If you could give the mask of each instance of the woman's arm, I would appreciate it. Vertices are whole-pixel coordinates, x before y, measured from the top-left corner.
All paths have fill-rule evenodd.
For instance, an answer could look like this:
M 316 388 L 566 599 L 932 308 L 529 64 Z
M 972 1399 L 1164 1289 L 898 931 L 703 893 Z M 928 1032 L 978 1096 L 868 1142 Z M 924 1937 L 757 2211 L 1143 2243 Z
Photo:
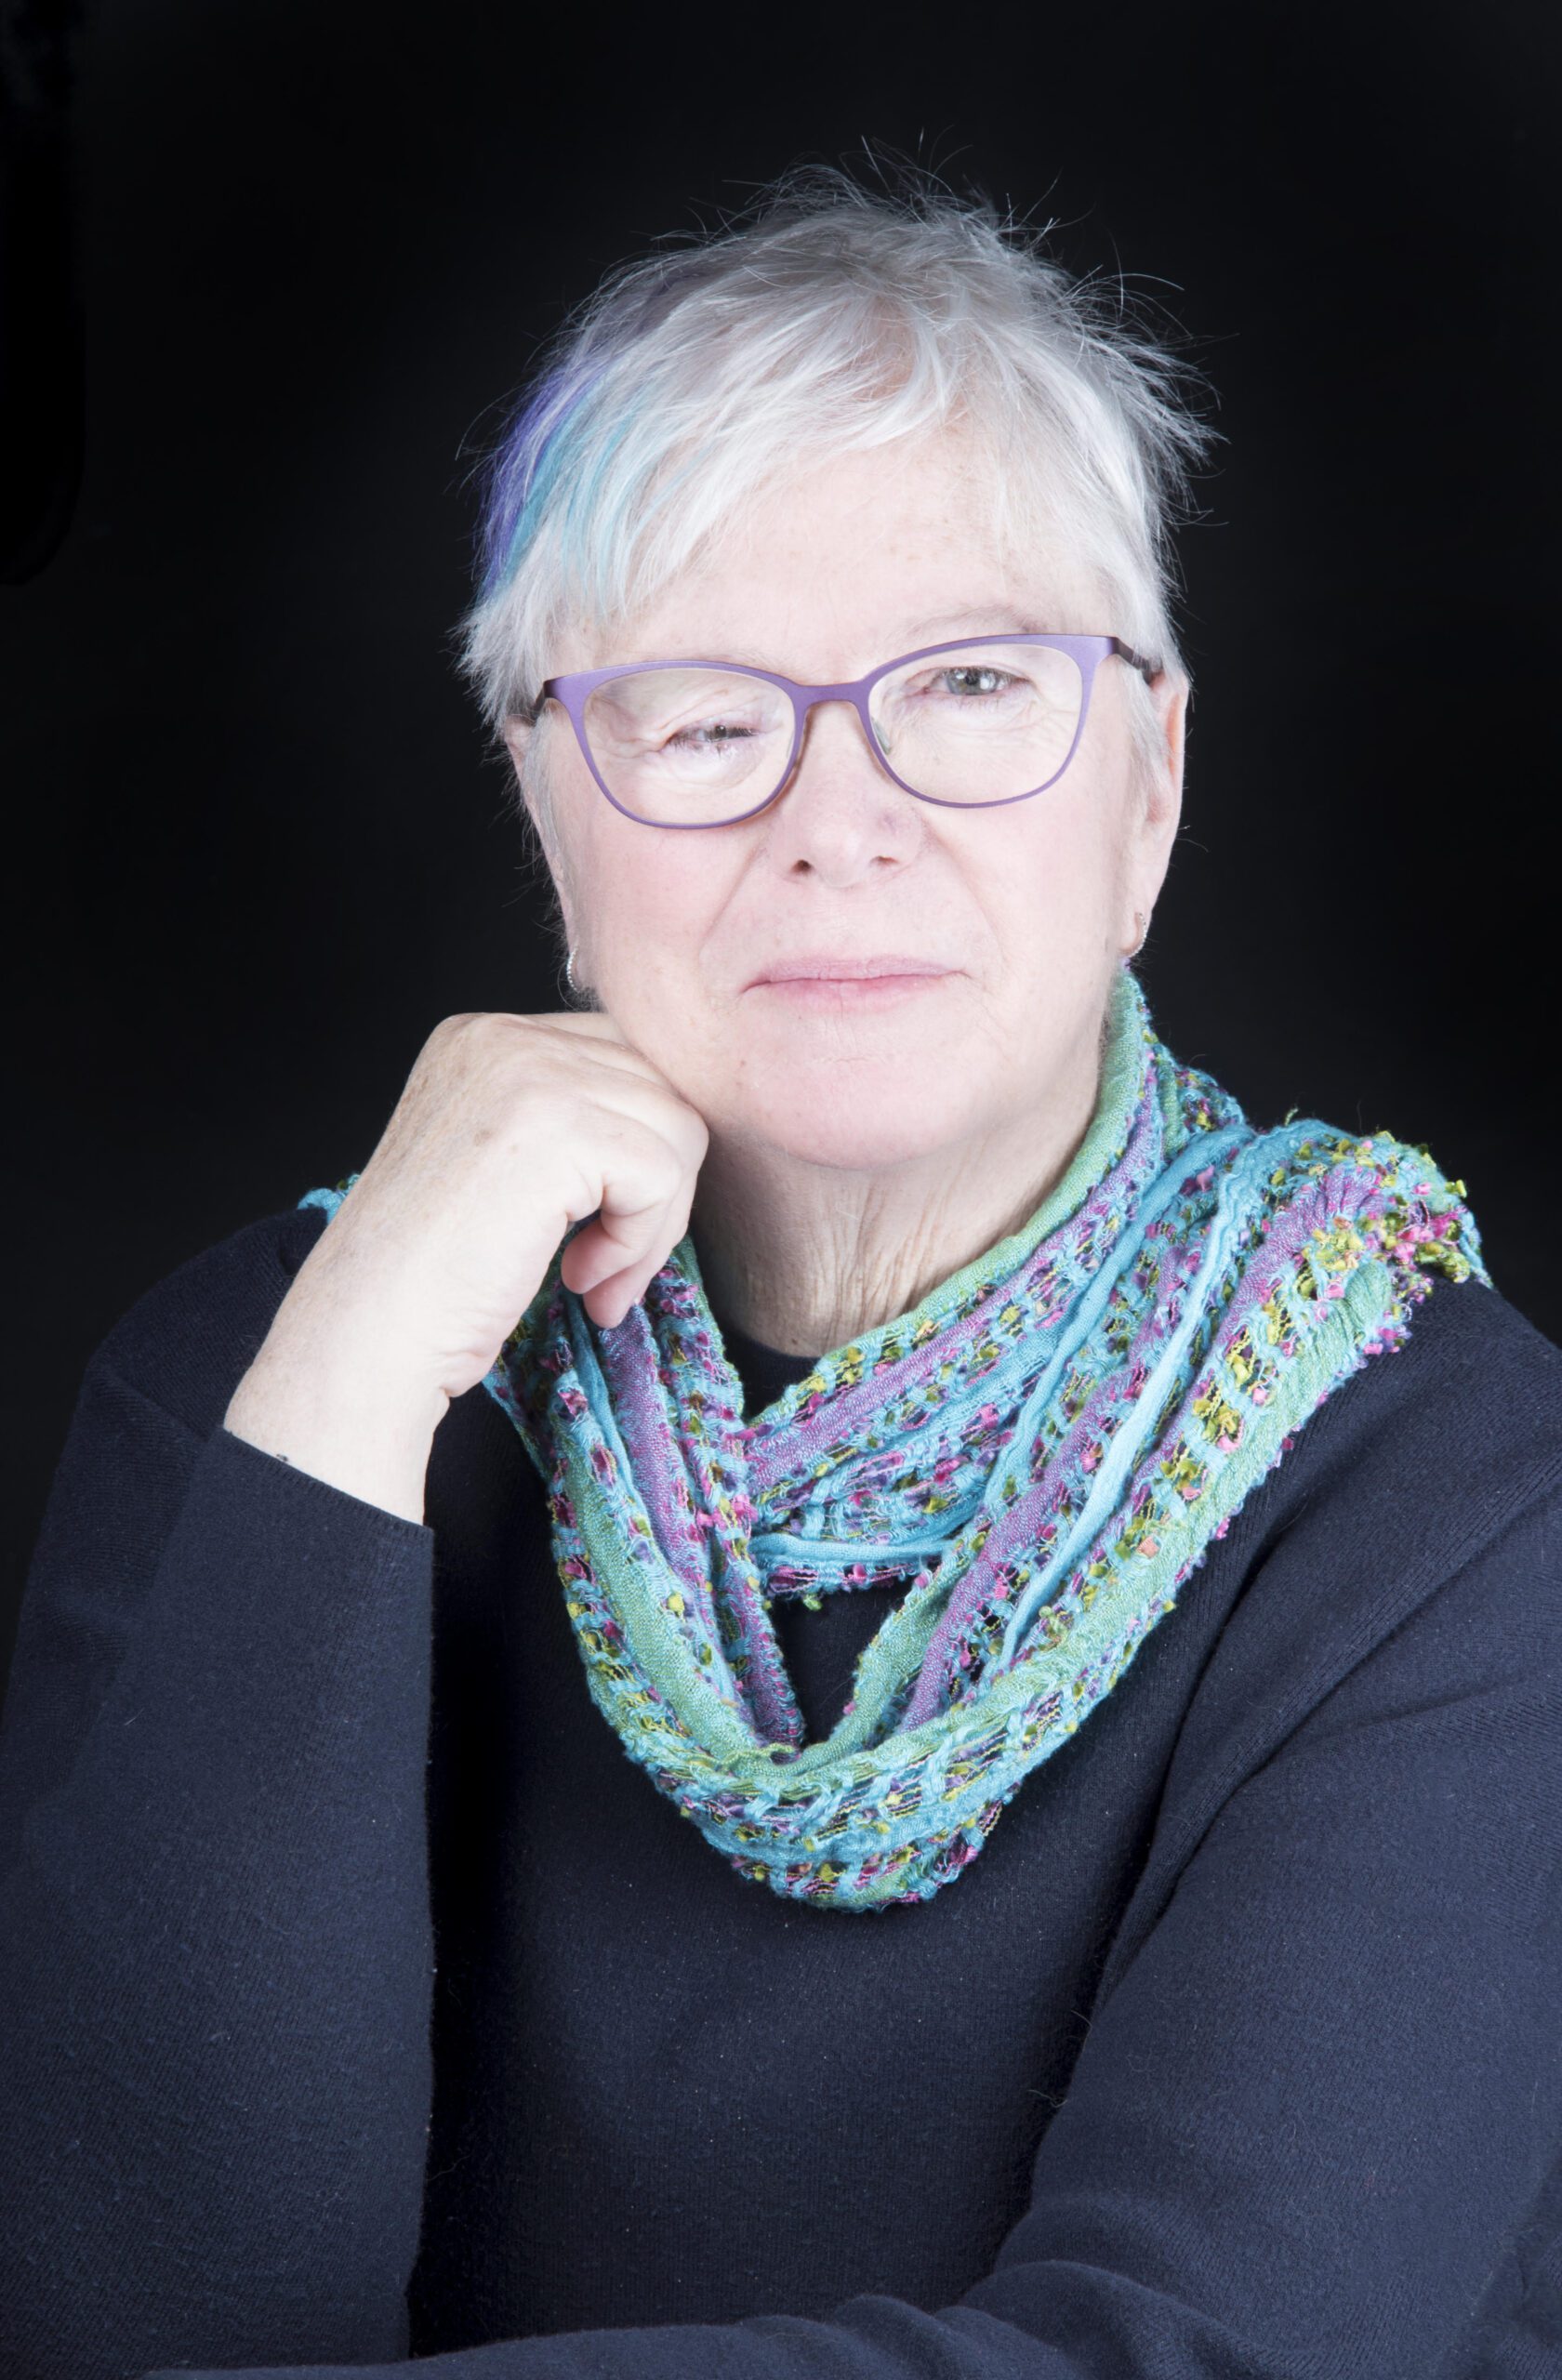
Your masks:
M 87 1367 L 26 1587 L 0 1737 L 0 2364 L 8 2380 L 114 2380 L 168 2358 L 232 2364 L 328 2353 L 359 2361 L 405 2351 L 405 2285 L 416 2255 L 430 2096 L 431 1950 L 424 1806 L 430 1683 L 432 1532 L 258 1451 L 216 1421 L 287 1277 L 275 1260 L 276 1227 L 257 1225 L 159 1285 Z
M 1557 1975 L 1562 1972 L 1562 1501 L 1555 1451 L 1527 1503 L 1428 1592 L 1235 1786 L 1187 1850 L 1156 1920 L 1096 2005 L 1066 2097 L 1036 2154 L 1031 2202 L 984 2279 L 955 2304 L 929 2311 L 887 2294 L 859 2293 L 824 2319 L 762 2315 L 727 2324 L 613 2330 L 505 2341 L 417 2360 L 431 2380 L 1485 2380 L 1562 2365 L 1555 2185 L 1562 2138 Z M 393 2380 L 318 2358 L 299 2370 L 248 2372 L 243 2380 Z M 1363 1571 L 1386 1565 L 1388 1539 L 1361 1550 Z M 821 2154 L 828 2154 L 829 2109 L 820 2107 Z M 914 2195 L 916 2171 L 892 2180 Z

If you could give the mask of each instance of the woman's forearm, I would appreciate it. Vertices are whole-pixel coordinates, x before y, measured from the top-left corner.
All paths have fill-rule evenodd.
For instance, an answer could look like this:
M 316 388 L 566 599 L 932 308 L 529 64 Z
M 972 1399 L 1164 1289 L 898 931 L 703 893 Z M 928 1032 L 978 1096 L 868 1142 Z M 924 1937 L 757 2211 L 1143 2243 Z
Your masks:
M 204 1444 L 130 1391 L 98 1383 L 94 1476 L 46 1530 L 27 1594 L 0 1746 L 7 1820 L 0 1897 L 0 2363 L 11 2380 L 112 2380 L 161 2362 L 288 2362 L 324 2352 L 357 2360 L 404 2353 L 404 2289 L 417 2249 L 430 2104 L 432 1964 L 424 1809 L 430 1650 L 431 1533 L 216 1430 Z M 35 1797 L 61 1646 L 78 1647 L 100 1619 L 124 1645 L 76 1745 Z M 160 1546 L 138 1527 L 137 1482 L 186 1463 L 186 1490 Z

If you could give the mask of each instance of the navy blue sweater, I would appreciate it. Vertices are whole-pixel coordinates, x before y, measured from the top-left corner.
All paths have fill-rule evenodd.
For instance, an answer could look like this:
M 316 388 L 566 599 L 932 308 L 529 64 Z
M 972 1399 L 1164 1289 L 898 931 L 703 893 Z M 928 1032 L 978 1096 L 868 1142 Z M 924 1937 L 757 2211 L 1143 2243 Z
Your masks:
M 860 1913 L 801 1906 L 738 1875 L 632 1762 L 593 1704 L 550 1561 L 543 1490 L 509 1421 L 481 1389 L 457 1401 L 434 1437 L 426 1525 L 379 1510 L 236 1439 L 219 1418 L 324 1218 L 311 1209 L 260 1221 L 181 1266 L 113 1328 L 87 1368 L 30 1573 L 0 1738 L 0 2369 L 5 2380 L 132 2380 L 180 2371 L 357 2375 L 421 2357 L 450 2380 L 1513 2380 L 1562 2370 L 1562 1355 L 1493 1289 L 1439 1282 L 1402 1349 L 1375 1356 L 1315 1413 L 1079 1730 L 1026 1780 L 974 1864 L 930 1902 Z M 778 1608 L 805 1718 L 827 1728 L 894 1587 Z M 728 1332 L 754 1410 L 807 1367 Z

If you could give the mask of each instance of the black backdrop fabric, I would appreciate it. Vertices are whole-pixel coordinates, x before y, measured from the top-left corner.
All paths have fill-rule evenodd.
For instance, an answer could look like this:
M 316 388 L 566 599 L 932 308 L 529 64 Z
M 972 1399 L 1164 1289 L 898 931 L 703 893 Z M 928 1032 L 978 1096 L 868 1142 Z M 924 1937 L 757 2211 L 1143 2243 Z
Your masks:
M 546 914 L 494 755 L 454 668 L 452 628 L 470 594 L 475 452 L 559 314 L 618 258 L 741 205 L 786 165 L 893 150 L 1053 228 L 1050 246 L 1072 269 L 1119 271 L 1178 326 L 1218 394 L 1218 446 L 1179 540 L 1184 641 L 1194 677 L 1184 828 L 1141 970 L 1161 1035 L 1269 1122 L 1291 1109 L 1420 1142 L 1468 1186 L 1498 1286 L 1553 1337 L 1562 1337 L 1555 1230 L 1555 705 L 1558 20 L 1526 4 L 1188 9 L 662 12 L 648 19 L 389 0 L 102 0 L 84 12 L 7 5 L 4 168 L 0 761 L 7 788 L 13 1149 L 6 1527 L 12 1606 L 86 1355 L 135 1295 L 188 1254 L 365 1160 L 427 1032 L 449 1012 L 561 1006 Z

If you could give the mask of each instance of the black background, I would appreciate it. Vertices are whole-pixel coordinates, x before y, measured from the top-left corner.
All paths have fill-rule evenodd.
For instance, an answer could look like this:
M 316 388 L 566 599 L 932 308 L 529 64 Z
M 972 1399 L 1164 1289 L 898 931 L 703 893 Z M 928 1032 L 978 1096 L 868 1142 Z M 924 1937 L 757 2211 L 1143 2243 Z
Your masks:
M 1556 741 L 1557 20 L 1540 6 L 810 11 L 638 16 L 383 0 L 112 0 L 84 17 L 11 5 L 6 16 L 2 640 L 16 1170 L 7 1303 L 8 1574 L 19 1580 L 86 1354 L 135 1295 L 190 1253 L 364 1161 L 427 1031 L 453 1010 L 560 1006 L 544 908 L 474 708 L 454 671 L 451 629 L 469 596 L 475 455 L 543 335 L 612 261 L 741 205 L 787 164 L 890 147 L 1041 222 L 1072 269 L 1106 268 L 1167 311 L 1218 390 L 1222 435 L 1180 545 L 1185 645 L 1195 678 L 1184 830 L 1141 970 L 1162 1038 L 1226 1083 L 1261 1124 L 1297 1110 L 1421 1143 L 1468 1186 L 1499 1288 L 1560 1339 L 1554 1144 Z

